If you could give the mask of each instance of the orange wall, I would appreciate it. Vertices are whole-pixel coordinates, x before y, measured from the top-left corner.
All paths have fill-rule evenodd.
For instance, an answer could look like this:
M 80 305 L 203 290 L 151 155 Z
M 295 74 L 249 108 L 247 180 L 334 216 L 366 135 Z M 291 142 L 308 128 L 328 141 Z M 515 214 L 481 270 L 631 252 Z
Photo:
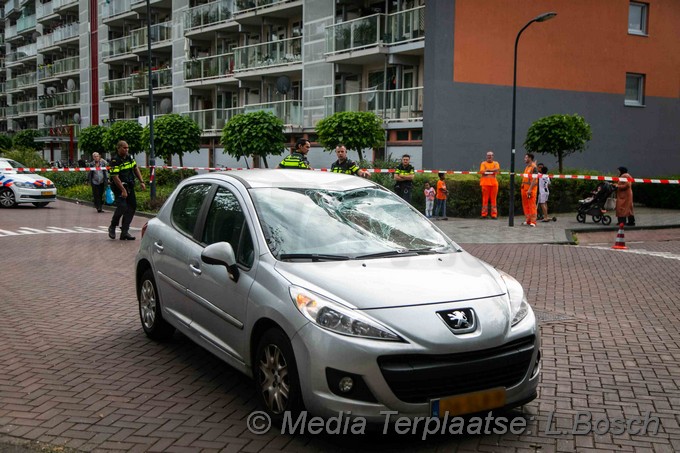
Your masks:
M 526 23 L 540 14 L 551 11 L 559 13 L 556 17 L 546 22 L 534 23 L 523 32 L 518 46 L 517 81 L 518 86 L 539 88 L 623 94 L 625 90 L 625 73 L 630 72 L 646 74 L 645 95 L 680 99 L 680 0 L 648 0 L 648 37 L 628 35 L 628 0 L 457 0 L 455 11 L 454 44 L 454 81 L 511 86 L 513 74 L 513 51 L 516 35 Z

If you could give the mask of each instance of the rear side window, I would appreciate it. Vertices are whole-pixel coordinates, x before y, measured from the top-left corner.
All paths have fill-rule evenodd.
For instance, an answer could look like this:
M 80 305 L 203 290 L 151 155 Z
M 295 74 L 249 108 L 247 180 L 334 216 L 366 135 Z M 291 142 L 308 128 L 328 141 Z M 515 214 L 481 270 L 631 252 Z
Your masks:
M 206 196 L 210 189 L 210 184 L 196 184 L 187 186 L 181 189 L 176 198 L 172 210 L 171 217 L 174 225 L 181 231 L 190 236 L 192 236 L 202 206 Z
M 253 244 L 241 205 L 233 193 L 221 186 L 215 194 L 206 218 L 204 231 L 202 237 L 202 242 L 208 245 L 218 242 L 227 242 L 231 244 L 238 262 L 247 267 L 251 267 L 253 260 Z

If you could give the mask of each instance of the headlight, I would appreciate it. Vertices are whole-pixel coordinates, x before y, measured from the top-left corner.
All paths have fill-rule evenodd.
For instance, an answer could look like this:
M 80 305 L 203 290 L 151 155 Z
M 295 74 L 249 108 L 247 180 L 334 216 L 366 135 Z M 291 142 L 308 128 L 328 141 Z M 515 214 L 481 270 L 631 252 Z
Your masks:
M 14 182 L 14 185 L 21 188 L 26 188 L 30 189 L 32 188 L 36 188 L 36 187 L 33 183 L 25 182 Z
M 291 297 L 296 306 L 305 317 L 319 326 L 339 334 L 364 338 L 393 341 L 403 340 L 396 334 L 369 317 L 359 312 L 344 307 L 339 304 L 312 292 L 298 287 L 292 286 L 290 290 Z
M 501 271 L 499 272 L 506 285 L 511 309 L 511 315 L 512 317 L 511 326 L 515 325 L 525 318 L 529 311 L 529 306 L 521 284 L 516 279 Z

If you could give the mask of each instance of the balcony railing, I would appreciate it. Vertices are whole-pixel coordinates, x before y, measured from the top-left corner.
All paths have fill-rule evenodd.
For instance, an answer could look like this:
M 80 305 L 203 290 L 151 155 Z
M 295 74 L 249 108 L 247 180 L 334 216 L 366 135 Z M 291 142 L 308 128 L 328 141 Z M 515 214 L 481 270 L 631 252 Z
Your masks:
M 185 82 L 226 76 L 233 73 L 235 64 L 233 53 L 229 53 L 220 55 L 207 57 L 185 61 Z
M 234 115 L 243 113 L 243 107 L 234 107 L 236 108 L 200 110 L 192 111 L 183 113 L 184 116 L 187 116 L 197 123 L 203 132 L 211 132 L 222 131 L 225 125 Z
M 387 122 L 397 121 L 422 120 L 423 112 L 423 87 L 394 90 L 373 90 L 329 96 L 325 96 L 325 115 L 329 116 L 336 112 L 353 111 L 372 112 Z
M 249 113 L 259 111 L 267 111 L 273 114 L 277 117 L 282 120 L 285 125 L 302 125 L 302 101 L 296 100 L 288 100 L 283 101 L 255 104 L 248 104 L 243 107 L 243 113 Z
M 128 77 L 104 82 L 104 97 L 125 96 L 130 96 L 134 92 L 139 91 L 148 90 L 148 72 L 144 70 L 138 73 Z M 172 72 L 170 68 L 163 69 L 152 71 L 152 85 L 154 89 L 168 88 L 172 88 Z
M 130 35 L 128 35 L 123 37 L 110 40 L 102 43 L 102 58 L 110 58 L 122 55 L 131 53 L 132 47 L 132 39 Z
M 115 0 L 108 2 L 102 1 L 101 4 L 102 18 L 105 19 L 111 18 L 131 11 L 131 0 Z
M 74 107 L 78 107 L 80 104 L 80 91 L 72 91 L 70 92 L 64 92 L 40 96 L 39 101 L 39 110 L 53 109 L 57 108 Z
M 172 38 L 172 23 L 169 21 L 164 23 L 156 24 L 151 26 L 151 45 L 163 42 L 171 42 Z M 146 27 L 134 30 L 130 33 L 131 43 L 131 50 L 147 49 L 148 45 L 147 37 L 148 35 L 148 31 Z
M 7 53 L 6 62 L 13 62 L 22 60 L 28 58 L 35 57 L 37 54 L 37 48 L 36 43 L 32 43 L 24 46 L 17 47 L 16 51 L 8 54 Z
M 382 33 L 382 25 L 385 18 L 383 14 L 374 14 L 374 15 L 363 17 L 349 21 L 331 25 L 326 28 L 326 47 L 327 53 L 331 54 L 375 46 L 380 42 L 380 37 Z
M 79 70 L 79 62 L 80 58 L 78 56 L 74 56 L 55 61 L 51 64 L 43 66 L 39 66 L 37 73 L 38 80 L 41 80 L 59 76 L 59 75 Z
M 78 4 L 79 0 L 51 0 L 55 7 L 53 7 L 55 11 L 69 6 Z M 118 1 L 120 0 L 116 0 L 114 1 Z M 110 2 L 113 3 L 113 1 Z
M 16 23 L 15 25 L 7 26 L 5 29 L 5 40 L 9 40 L 17 36 L 17 30 Z
M 126 77 L 124 78 L 105 81 L 103 85 L 104 91 L 104 97 L 124 96 L 128 96 L 132 95 L 133 87 L 133 82 L 132 77 Z
M 283 65 L 288 65 L 301 62 L 301 54 L 302 36 L 293 38 L 234 48 L 235 60 L 235 70 L 236 72 Z
M 218 0 L 191 8 L 185 13 L 185 31 L 209 26 L 231 19 L 234 9 L 233 4 L 233 0 Z
M 5 3 L 4 8 L 4 13 L 5 17 L 7 17 L 15 11 L 19 11 L 19 0 L 10 0 Z
M 236 8 L 235 13 L 242 13 L 249 12 L 265 7 L 272 6 L 276 4 L 289 2 L 294 0 L 236 0 Z
M 26 114 L 37 113 L 37 108 L 38 100 L 29 100 L 31 101 L 20 102 L 14 105 L 7 107 L 8 111 L 8 116 L 13 116 Z
M 63 41 L 79 36 L 79 22 L 75 22 L 57 28 L 51 33 L 38 37 L 37 42 L 38 47 L 42 49 L 56 45 Z
M 388 44 L 395 44 L 424 39 L 425 31 L 425 6 L 421 6 L 415 8 L 388 15 L 387 20 L 387 32 L 384 37 L 384 42 Z
M 27 87 L 31 87 L 36 88 L 36 84 L 37 80 L 35 72 L 30 73 L 22 74 L 12 79 L 7 79 L 6 86 L 8 90 L 12 90 Z
M 21 17 L 17 19 L 16 26 L 17 33 L 36 27 L 37 22 L 35 13 L 31 16 Z
M 36 5 L 36 13 L 37 19 L 41 19 L 50 15 L 54 13 L 54 8 L 55 0 L 47 3 L 43 3 L 37 2 Z

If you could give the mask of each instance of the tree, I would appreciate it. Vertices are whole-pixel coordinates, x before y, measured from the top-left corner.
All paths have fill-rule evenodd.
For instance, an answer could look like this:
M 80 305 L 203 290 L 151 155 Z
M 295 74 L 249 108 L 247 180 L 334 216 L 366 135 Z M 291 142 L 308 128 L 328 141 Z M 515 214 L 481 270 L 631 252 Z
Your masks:
M 173 155 L 179 156 L 180 166 L 183 166 L 183 155 L 186 153 L 199 151 L 201 135 L 202 132 L 197 123 L 187 116 L 172 113 L 158 117 L 153 123 L 154 131 L 154 146 L 155 156 L 163 159 L 170 164 Z M 150 148 L 150 129 L 148 125 L 144 127 L 142 140 L 146 150 Z
M 81 153 L 91 156 L 93 152 L 98 152 L 102 153 L 104 148 L 104 140 L 105 128 L 98 125 L 92 125 L 82 129 L 78 135 L 78 143 Z
M 527 152 L 552 154 L 558 158 L 559 172 L 563 172 L 563 158 L 575 152 L 583 152 L 586 148 L 586 144 L 592 137 L 590 125 L 579 114 L 567 115 L 558 114 L 542 118 L 533 123 L 528 131 L 524 146 Z
M 12 147 L 12 138 L 9 136 L 5 134 L 0 134 L 0 154 L 4 151 L 9 151 Z
M 368 148 L 380 147 L 384 144 L 385 136 L 382 121 L 378 116 L 371 112 L 338 112 L 318 122 L 316 129 L 319 141 L 327 150 L 332 150 L 339 144 L 344 144 L 348 150 L 354 150 L 358 153 L 360 161 L 363 161 L 363 155 L 362 150 Z
M 220 141 L 224 148 L 223 152 L 238 159 L 242 156 L 247 159 L 248 154 L 262 157 L 265 167 L 269 167 L 266 159 L 267 155 L 279 155 L 283 153 L 286 140 L 283 130 L 283 121 L 271 113 L 264 111 L 257 111 L 233 116 L 224 127 Z
M 21 147 L 34 149 L 36 151 L 42 151 L 43 147 L 42 143 L 35 142 L 35 139 L 41 135 L 39 131 L 34 129 L 26 129 L 17 132 L 14 136 L 13 141 L 13 146 L 16 148 L 21 148 Z
M 142 151 L 142 136 L 143 128 L 137 121 L 115 121 L 110 127 L 106 128 L 103 138 L 103 144 L 105 151 L 110 152 L 113 156 L 117 151 L 116 146 L 119 141 L 124 139 L 128 144 L 130 154 L 134 155 Z

